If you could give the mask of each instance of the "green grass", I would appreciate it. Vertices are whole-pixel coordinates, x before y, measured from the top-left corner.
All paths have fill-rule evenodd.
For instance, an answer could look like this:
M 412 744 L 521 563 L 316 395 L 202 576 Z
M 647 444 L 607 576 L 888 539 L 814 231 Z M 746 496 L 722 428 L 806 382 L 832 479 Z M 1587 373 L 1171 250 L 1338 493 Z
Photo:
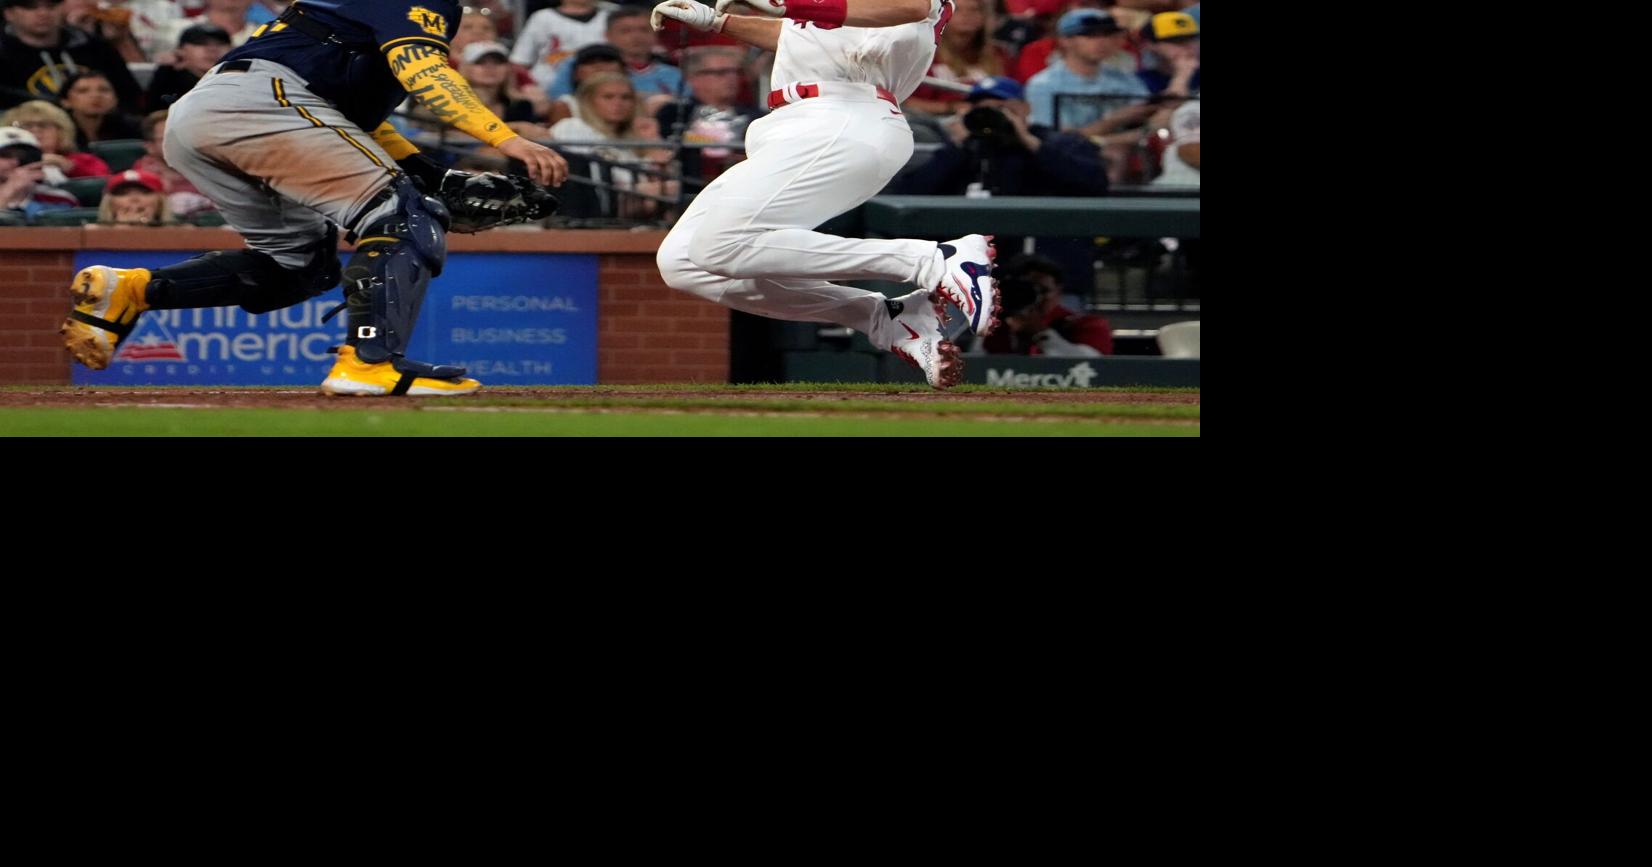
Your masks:
M 651 410 L 724 410 L 771 413 L 888 413 L 918 415 L 955 415 L 1090 418 L 1130 418 L 1198 421 L 1200 414 L 1199 405 L 1127 404 L 1039 404 L 1008 402 L 891 401 L 834 399 L 798 400 L 735 398 L 639 398 L 617 396 L 613 397 L 565 398 L 549 401 L 527 397 L 434 399 L 426 403 L 444 406 L 465 407 L 557 408 L 562 409 L 593 408 Z
M 89 409 L 0 409 L 0 436 L 662 436 L 1199 436 L 1197 424 L 1114 423 L 1082 419 L 1031 421 L 938 417 L 842 417 L 616 412 L 534 412 L 530 411 L 460 412 L 425 409 L 384 412 L 364 410 L 264 409 L 147 409 L 122 407 Z
M 1015 390 L 964 385 L 939 396 L 911 384 L 832 384 L 743 385 L 697 384 L 533 388 L 519 394 L 397 401 L 340 401 L 320 409 L 312 405 L 283 408 L 169 408 L 80 404 L 77 395 L 67 406 L 0 408 L 0 436 L 717 436 L 1199 436 L 1200 407 L 1197 403 L 1015 402 Z M 177 396 L 182 402 L 209 402 L 208 392 L 304 391 L 293 389 L 167 387 L 163 388 L 96 388 L 97 395 Z M 1092 400 L 1108 393 L 1199 393 L 1196 389 L 1077 389 Z M 59 386 L 4 386 L 0 392 L 73 394 L 84 389 Z M 926 399 L 881 399 L 880 394 L 924 395 Z M 1060 394 L 1061 389 L 1040 389 L 1044 394 Z

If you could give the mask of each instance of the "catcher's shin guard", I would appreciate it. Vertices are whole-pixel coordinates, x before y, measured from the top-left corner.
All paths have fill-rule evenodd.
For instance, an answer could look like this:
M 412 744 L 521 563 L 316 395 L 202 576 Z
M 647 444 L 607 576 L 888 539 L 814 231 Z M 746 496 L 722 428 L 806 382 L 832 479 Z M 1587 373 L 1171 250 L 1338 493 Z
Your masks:
M 440 201 L 422 195 L 407 177 L 399 177 L 390 189 L 396 200 L 396 210 L 357 229 L 357 250 L 342 271 L 349 312 L 346 343 L 363 364 L 391 363 L 397 371 L 422 377 L 445 378 L 463 376 L 465 368 L 449 365 L 432 365 L 405 357 L 429 281 L 440 274 L 445 263 L 448 213 Z

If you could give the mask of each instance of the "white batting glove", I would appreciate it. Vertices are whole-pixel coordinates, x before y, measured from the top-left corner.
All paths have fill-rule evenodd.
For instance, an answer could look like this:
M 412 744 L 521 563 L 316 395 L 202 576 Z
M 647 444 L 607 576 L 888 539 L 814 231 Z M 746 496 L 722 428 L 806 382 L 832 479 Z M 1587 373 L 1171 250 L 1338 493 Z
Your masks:
M 655 31 L 663 30 L 663 18 L 671 18 L 699 31 L 722 31 L 727 15 L 716 12 L 712 7 L 690 0 L 667 0 L 654 7 L 650 19 L 650 24 Z
M 786 13 L 785 0 L 717 0 L 716 8 L 717 12 L 727 12 L 729 7 L 739 3 L 759 13 L 777 17 L 784 17 Z

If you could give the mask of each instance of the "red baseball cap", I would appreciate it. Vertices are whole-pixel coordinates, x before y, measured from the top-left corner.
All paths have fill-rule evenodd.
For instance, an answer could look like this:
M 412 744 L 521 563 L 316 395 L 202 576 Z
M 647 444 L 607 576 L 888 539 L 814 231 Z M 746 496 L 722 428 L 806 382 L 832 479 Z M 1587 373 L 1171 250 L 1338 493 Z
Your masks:
M 164 184 L 159 177 L 151 173 L 134 169 L 129 170 L 110 176 L 106 185 L 106 192 L 111 193 L 115 192 L 119 187 L 131 184 L 139 184 L 156 193 L 164 193 Z

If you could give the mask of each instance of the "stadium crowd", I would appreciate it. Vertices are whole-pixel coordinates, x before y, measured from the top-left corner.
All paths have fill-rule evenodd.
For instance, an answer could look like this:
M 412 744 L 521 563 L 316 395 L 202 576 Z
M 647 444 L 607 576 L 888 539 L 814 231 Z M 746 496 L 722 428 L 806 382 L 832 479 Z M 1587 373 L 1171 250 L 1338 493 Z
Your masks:
M 1200 4 L 1191 0 L 955 0 L 927 83 L 902 104 L 921 147 L 912 167 L 890 183 L 890 193 L 1104 195 L 1118 185 L 1190 189 L 1199 187 Z M 616 219 L 670 221 L 678 194 L 695 190 L 739 158 L 745 126 L 766 113 L 773 57 L 718 34 L 648 26 L 653 0 L 475 0 L 465 7 L 450 58 L 499 116 L 524 136 L 556 146 L 598 185 L 646 194 L 593 205 Z M 212 205 L 165 163 L 159 148 L 168 109 L 229 51 L 275 20 L 289 3 L 278 0 L 2 0 L 5 23 L 0 52 L 0 217 L 12 224 L 34 222 L 56 210 L 97 208 L 124 172 L 135 169 L 145 176 L 124 186 L 145 192 L 159 182 L 163 207 L 151 222 L 211 219 Z M 408 103 L 393 120 L 410 139 L 456 167 L 499 169 L 501 159 Z

